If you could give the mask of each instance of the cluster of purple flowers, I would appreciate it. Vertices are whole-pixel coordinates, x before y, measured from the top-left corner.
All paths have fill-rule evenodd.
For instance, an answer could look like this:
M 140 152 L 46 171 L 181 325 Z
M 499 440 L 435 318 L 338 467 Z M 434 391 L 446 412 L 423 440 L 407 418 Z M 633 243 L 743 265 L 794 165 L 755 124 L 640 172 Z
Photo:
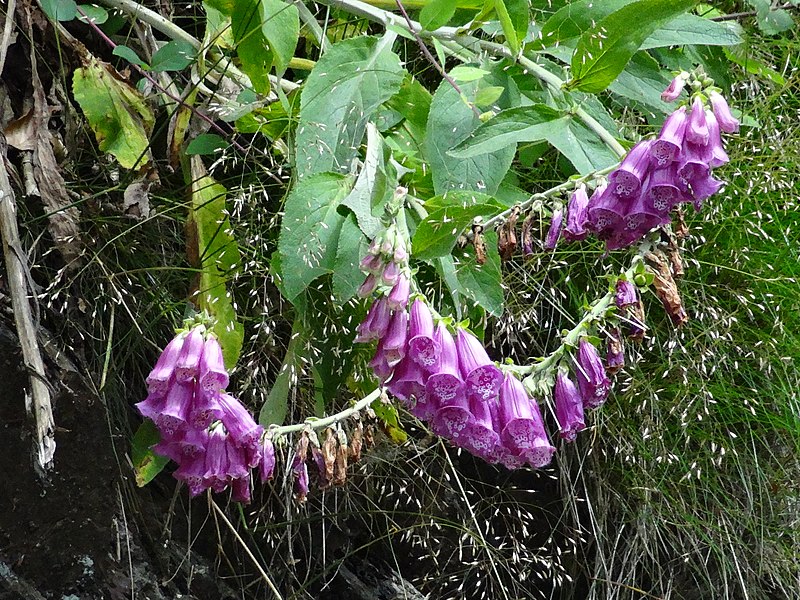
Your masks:
M 390 304 L 395 307 L 407 304 L 410 287 L 410 282 L 408 270 L 408 253 L 405 241 L 398 231 L 396 225 L 392 224 L 371 242 L 368 253 L 361 262 L 360 269 L 368 275 L 358 291 L 358 295 L 363 298 L 369 296 L 376 290 L 387 292 Z
M 738 131 L 739 123 L 732 115 L 724 98 L 713 88 L 703 90 L 704 83 L 692 80 L 688 73 L 677 77 L 664 94 L 664 99 L 675 100 L 688 80 L 696 91 L 689 109 L 683 105 L 668 117 L 656 139 L 639 141 L 628 153 L 618 168 L 609 174 L 607 183 L 597 187 L 590 199 L 581 185 L 569 201 L 567 221 L 561 235 L 569 241 L 585 239 L 592 232 L 605 242 L 608 250 L 623 248 L 633 244 L 655 227 L 669 223 L 671 210 L 680 203 L 692 202 L 699 211 L 704 200 L 718 191 L 723 183 L 712 176 L 711 170 L 729 161 L 721 140 L 721 131 L 729 133 Z
M 271 477 L 275 463 L 275 454 L 271 440 L 264 436 L 264 431 L 238 399 L 225 393 L 229 380 L 219 342 L 200 325 L 178 335 L 167 345 L 147 379 L 148 397 L 136 405 L 141 414 L 155 423 L 161 435 L 161 441 L 153 447 L 153 451 L 176 462 L 178 467 L 173 474 L 175 478 L 186 483 L 193 497 L 208 489 L 221 492 L 231 486 L 233 501 L 250 502 L 250 469 L 258 468 L 263 482 Z

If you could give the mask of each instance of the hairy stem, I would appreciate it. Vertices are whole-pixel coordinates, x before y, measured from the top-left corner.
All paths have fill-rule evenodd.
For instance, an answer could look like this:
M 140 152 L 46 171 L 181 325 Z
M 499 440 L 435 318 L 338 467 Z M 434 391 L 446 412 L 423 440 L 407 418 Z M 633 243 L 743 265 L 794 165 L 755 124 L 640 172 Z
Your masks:
M 381 397 L 382 388 L 377 388 L 362 399 L 343 411 L 321 419 L 311 418 L 301 423 L 278 427 L 274 427 L 269 430 L 273 437 L 299 432 L 308 429 L 323 429 L 337 423 L 345 420 L 351 417 L 370 406 L 374 401 Z

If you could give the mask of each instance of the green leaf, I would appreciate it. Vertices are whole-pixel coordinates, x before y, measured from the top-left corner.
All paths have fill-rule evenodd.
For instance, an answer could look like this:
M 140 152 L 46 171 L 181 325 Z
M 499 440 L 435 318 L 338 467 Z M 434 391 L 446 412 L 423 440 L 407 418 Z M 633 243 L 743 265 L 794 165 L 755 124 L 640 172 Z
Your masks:
M 130 169 L 138 168 L 149 162 L 149 137 L 154 125 L 153 113 L 140 93 L 112 72 L 111 67 L 90 56 L 86 65 L 76 70 L 73 79 L 73 93 L 96 137 L 100 150 L 114 156 L 122 167 Z
M 281 267 L 283 287 L 288 300 L 294 300 L 316 277 L 334 270 L 340 232 L 345 219 L 338 210 L 342 201 L 350 190 L 351 178 L 331 173 L 319 173 L 299 180 L 289 193 L 286 199 L 278 246 L 281 257 Z
M 781 8 L 773 8 L 773 3 L 769 0 L 746 0 L 756 11 L 756 21 L 759 28 L 765 35 L 776 35 L 788 30 L 794 26 L 794 20 L 789 12 Z
M 566 41 L 575 39 L 594 26 L 593 25 L 634 0 L 603 0 L 599 2 L 595 0 L 577 0 L 571 2 L 554 13 L 545 23 L 542 28 L 541 35 L 542 45 L 547 46 L 561 45 Z
M 572 118 L 544 104 L 536 104 L 528 106 L 508 109 L 501 112 L 480 126 L 447 154 L 459 160 L 498 151 L 521 142 L 531 142 L 545 140 L 556 131 L 565 128 Z
M 484 239 L 486 244 L 487 260 L 483 265 L 477 264 L 474 247 L 471 245 L 456 254 L 456 275 L 460 284 L 461 293 L 471 299 L 492 315 L 498 317 L 502 315 L 504 304 L 504 295 L 502 287 L 502 274 L 499 254 L 497 248 L 497 234 L 493 231 L 484 233 Z
M 382 215 L 386 198 L 393 193 L 397 183 L 396 177 L 388 182 L 384 163 L 383 148 L 383 139 L 375 126 L 370 122 L 367 129 L 367 148 L 364 163 L 361 171 L 352 190 L 341 203 L 352 210 L 356 217 L 358 226 L 364 234 L 372 240 L 383 227 L 379 217 L 374 215 Z
M 73 19 L 77 16 L 77 6 L 75 0 L 40 0 L 39 4 L 42 9 L 49 18 L 56 21 L 69 21 Z
M 169 461 L 168 458 L 157 454 L 152 451 L 151 447 L 160 441 L 160 434 L 155 424 L 150 419 L 145 419 L 137 430 L 132 439 L 131 458 L 134 469 L 136 485 L 141 488 L 154 479 L 164 468 Z
M 491 197 L 481 193 L 457 191 L 452 191 L 443 196 L 434 197 L 426 203 L 426 208 L 429 212 L 428 216 L 418 225 L 412 240 L 412 255 L 419 260 L 429 260 L 449 254 L 463 230 L 472 223 L 475 217 L 495 215 L 504 208 Z
M 397 410 L 392 404 L 385 403 L 378 397 L 370 406 L 378 419 L 383 422 L 386 432 L 397 445 L 405 443 L 407 439 L 407 434 L 400 426 Z
M 164 71 L 180 71 L 186 68 L 193 63 L 196 57 L 196 49 L 190 44 L 183 41 L 170 41 L 162 47 L 153 55 L 150 68 L 153 71 L 159 72 Z
M 729 48 L 722 48 L 727 59 L 737 64 L 743 68 L 749 73 L 769 79 L 774 83 L 780 86 L 784 86 L 786 82 L 785 78 L 778 72 L 762 62 L 752 55 L 747 52 L 747 48 L 744 46 Z
M 266 428 L 271 424 L 282 425 L 288 413 L 288 400 L 289 394 L 298 377 L 298 372 L 302 365 L 302 352 L 306 339 L 306 333 L 300 316 L 296 316 L 293 323 L 290 338 L 281 368 L 259 413 L 259 423 Z
M 422 9 L 420 13 L 420 22 L 424 29 L 429 31 L 433 31 L 446 24 L 453 16 L 457 7 L 457 0 L 430 0 Z
M 391 50 L 394 34 L 386 34 L 383 38 L 363 37 L 350 38 L 333 45 L 319 60 L 310 74 L 302 92 L 300 114 L 295 143 L 296 167 L 299 178 L 326 171 L 348 172 L 363 138 L 366 124 L 380 105 L 397 93 L 403 81 L 404 72 L 399 59 Z
M 560 151 L 573 165 L 580 174 L 584 175 L 596 170 L 607 168 L 617 163 L 619 159 L 615 153 L 609 149 L 607 145 L 600 140 L 597 135 L 582 122 L 571 116 L 564 127 L 552 130 L 547 137 L 548 141 Z
M 587 92 L 598 93 L 604 90 L 624 68 L 633 55 L 651 34 L 665 23 L 693 6 L 697 0 L 639 0 L 620 9 L 604 18 L 582 34 L 571 62 L 573 77 L 571 86 Z
M 220 136 L 215 134 L 200 134 L 189 143 L 186 149 L 187 155 L 212 155 L 229 146 L 229 142 Z
M 666 23 L 646 39 L 639 49 L 643 50 L 660 47 L 679 46 L 688 44 L 699 45 L 709 45 L 728 46 L 742 43 L 741 26 L 734 22 L 716 22 L 693 14 L 684 14 Z
M 505 90 L 505 88 L 501 86 L 489 86 L 478 89 L 475 99 L 475 105 L 482 108 L 490 106 L 500 98 Z
M 200 275 L 196 301 L 198 308 L 207 311 L 215 320 L 212 330 L 219 340 L 227 368 L 233 368 L 238 360 L 244 337 L 243 326 L 238 322 L 233 304 L 226 285 L 232 273 L 238 266 L 240 259 L 238 246 L 231 233 L 231 227 L 226 208 L 226 189 L 206 174 L 201 159 L 193 155 L 190 159 L 191 191 L 191 208 L 187 225 L 190 231 L 189 240 L 196 241 L 196 256 L 194 261 L 198 264 Z
M 81 21 L 85 23 L 103 24 L 107 21 L 109 16 L 107 11 L 102 7 L 95 4 L 85 4 L 79 6 L 85 15 L 81 14 L 77 14 L 77 18 Z
M 610 91 L 618 95 L 666 114 L 672 112 L 675 107 L 674 103 L 664 102 L 661 98 L 661 94 L 666 88 L 670 82 L 657 62 L 645 52 L 641 51 L 634 54 L 627 66 L 609 86 Z
M 360 259 L 367 254 L 368 242 L 358 225 L 355 216 L 351 214 L 346 219 L 342 226 L 338 242 L 338 247 L 333 272 L 333 293 L 338 302 L 343 304 L 355 296 L 357 291 L 365 277 L 360 268 Z
M 454 81 L 461 83 L 466 83 L 480 80 L 491 72 L 480 68 L 463 65 L 458 65 L 451 70 L 449 74 Z
M 466 139 L 481 124 L 480 120 L 452 86 L 444 80 L 434 95 L 428 120 L 426 134 L 425 153 L 430 163 L 435 193 L 440 194 L 453 189 L 470 189 L 486 193 L 490 195 L 494 193 L 508 170 L 514 157 L 515 150 L 513 146 L 504 147 L 465 159 L 449 155 L 449 151 Z M 462 84 L 461 89 L 468 100 L 476 96 L 479 86 L 478 80 Z
M 124 45 L 117 45 L 112 52 L 113 55 L 118 56 L 129 62 L 146 70 L 150 68 L 138 55 L 134 50 Z
M 243 71 L 249 76 L 255 90 L 260 93 L 266 93 L 270 90 L 269 73 L 273 64 L 279 73 L 284 72 L 294 54 L 299 37 L 299 14 L 296 7 L 281 0 L 234 0 L 231 14 L 231 28 Z
M 529 19 L 529 9 L 528 0 L 494 0 L 494 7 L 502 28 L 506 40 L 506 44 L 514 55 L 519 52 L 521 45 L 527 34 Z

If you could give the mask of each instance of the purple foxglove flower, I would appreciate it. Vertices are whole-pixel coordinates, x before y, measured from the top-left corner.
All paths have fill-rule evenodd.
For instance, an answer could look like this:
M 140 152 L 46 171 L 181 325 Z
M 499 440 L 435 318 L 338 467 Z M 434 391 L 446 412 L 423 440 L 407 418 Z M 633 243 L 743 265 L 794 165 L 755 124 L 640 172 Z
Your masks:
M 383 258 L 379 255 L 368 254 L 360 261 L 360 270 L 365 273 L 374 275 L 380 273 L 383 269 L 385 265 Z
M 385 382 L 392 374 L 394 367 L 389 364 L 383 352 L 377 352 L 370 361 L 368 365 L 373 371 L 375 375 L 381 382 Z
M 262 442 L 262 459 L 259 465 L 259 473 L 261 484 L 265 483 L 273 477 L 276 461 L 275 450 L 272 440 L 265 436 Z
M 185 383 L 198 376 L 200 361 L 204 347 L 204 337 L 200 327 L 195 327 L 187 335 L 177 359 L 175 371 L 175 377 L 178 382 Z
M 500 444 L 500 437 L 494 428 L 490 404 L 497 404 L 494 400 L 486 402 L 472 398 L 469 403 L 469 407 L 474 419 L 470 422 L 464 435 L 464 447 L 471 453 L 489 462 L 494 462 L 496 449 Z
M 224 412 L 218 400 L 219 392 L 211 394 L 205 393 L 202 389 L 197 389 L 187 418 L 188 425 L 197 429 L 205 429 L 215 420 L 222 419 Z
M 577 375 L 578 385 L 586 408 L 597 408 L 604 403 L 609 394 L 611 383 L 607 375 L 601 359 L 594 345 L 582 338 L 579 344 L 577 360 Z
M 402 401 L 409 403 L 415 398 L 421 398 L 425 393 L 425 386 L 428 376 L 419 364 L 412 359 L 410 355 L 402 359 L 395 369 L 391 380 L 387 385 L 388 390 L 396 397 Z
M 388 286 L 394 286 L 397 282 L 399 278 L 400 274 L 400 270 L 398 264 L 394 262 L 389 262 L 386 266 L 382 272 L 380 280 L 382 284 Z
M 229 382 L 229 377 L 224 362 L 222 349 L 216 337 L 211 335 L 205 340 L 202 354 L 199 365 L 199 384 L 202 392 L 211 394 L 225 389 Z
M 194 456 L 183 461 L 173 474 L 174 478 L 187 484 L 191 497 L 196 497 L 209 487 L 204 476 L 206 471 L 205 462 L 206 452 L 202 452 Z
M 724 184 L 724 182 L 716 179 L 709 174 L 707 177 L 694 179 L 690 182 L 693 201 L 695 208 L 698 212 L 702 208 L 702 204 L 704 200 L 717 193 Z
M 296 500 L 299 502 L 304 502 L 309 492 L 309 477 L 307 465 L 305 461 L 305 445 L 302 452 L 298 451 L 295 455 L 292 464 L 292 469 L 294 477 L 294 487 Z M 298 448 L 302 445 L 303 444 L 298 444 Z
M 680 154 L 684 143 L 685 135 L 688 119 L 685 107 L 680 107 L 667 118 L 658 137 L 651 146 L 651 153 L 655 160 L 657 166 L 665 166 L 677 158 Z
M 155 422 L 163 436 L 173 436 L 185 425 L 189 415 L 194 394 L 194 386 L 190 385 L 186 385 L 174 382 L 170 387 L 165 398 L 165 401 L 161 411 L 156 417 Z
M 464 384 L 459 372 L 457 347 L 454 339 L 443 323 L 439 323 L 434 334 L 434 338 L 440 349 L 440 356 L 437 368 L 430 376 L 426 384 L 426 390 L 429 400 L 437 404 L 445 404 L 454 398 L 464 393 Z
M 624 232 L 621 237 L 625 247 L 639 240 L 653 228 L 659 225 L 662 221 L 662 217 L 650 206 L 645 194 L 641 194 L 632 204 L 624 220 Z
M 560 436 L 567 441 L 575 441 L 577 433 L 585 428 L 583 401 L 576 385 L 569 377 L 565 370 L 559 369 L 556 380 L 554 391 L 555 409 L 560 428 Z
M 218 493 L 223 491 L 227 486 L 229 482 L 229 474 L 228 435 L 220 426 L 210 432 L 205 457 L 205 468 L 204 479 L 206 487 L 209 487 Z
M 486 401 L 496 398 L 503 380 L 503 376 L 501 372 L 489 357 L 482 343 L 471 333 L 459 327 L 457 332 L 456 345 L 460 372 L 465 384 L 465 390 L 468 398 L 474 397 L 480 400 Z
M 615 374 L 624 367 L 625 358 L 621 332 L 618 327 L 609 332 L 607 343 L 606 363 L 607 371 L 611 375 Z
M 438 361 L 440 349 L 437 343 L 433 338 L 434 332 L 433 318 L 427 304 L 418 298 L 412 305 L 410 317 L 408 336 L 408 355 L 417 363 L 429 372 L 433 370 Z
M 440 407 L 436 412 L 431 423 L 432 429 L 437 435 L 447 438 L 457 445 L 464 446 L 466 442 L 466 435 L 468 430 L 475 418 L 469 410 L 469 401 L 463 394 L 459 394 L 449 400 L 441 402 Z
M 158 396 L 152 393 L 150 393 L 145 400 L 135 404 L 136 407 L 142 416 L 155 422 L 157 418 L 163 411 L 165 402 L 165 398 L 162 396 Z
M 587 227 L 588 221 L 588 212 L 587 212 L 589 201 L 585 186 L 581 184 L 572 195 L 568 205 L 567 220 L 567 225 L 562 231 L 562 236 L 568 241 L 579 241 L 585 239 L 588 235 Z
M 690 185 L 693 181 L 707 178 L 710 173 L 710 167 L 706 150 L 704 147 L 693 144 L 686 144 L 683 155 L 677 172 L 680 179 L 684 182 Z
M 178 335 L 170 341 L 159 357 L 155 366 L 146 379 L 149 393 L 156 397 L 163 397 L 166 393 L 169 386 L 169 382 L 175 370 L 178 357 L 180 354 L 185 338 L 183 335 Z
M 244 504 L 249 504 L 251 501 L 251 478 L 249 473 L 244 476 L 233 480 L 231 484 L 232 491 L 231 498 L 232 502 L 238 502 Z
M 440 407 L 439 402 L 433 397 L 424 392 L 419 396 L 417 396 L 413 405 L 409 408 L 409 412 L 420 420 L 427 421 L 432 421 L 436 413 Z
M 609 188 L 618 196 L 622 198 L 633 198 L 639 194 L 644 180 L 653 161 L 651 153 L 652 141 L 641 141 L 631 149 L 619 167 L 609 175 Z
M 506 446 L 503 441 L 502 434 L 505 424 L 502 420 L 502 416 L 500 410 L 499 402 L 489 402 L 485 403 L 490 410 L 492 418 L 493 429 L 501 434 L 500 442 L 486 460 L 492 464 L 500 464 L 510 470 L 515 470 L 523 467 L 526 462 L 525 458 L 521 456 L 514 450 Z
M 739 131 L 739 121 L 732 115 L 727 102 L 721 94 L 712 91 L 709 95 L 709 99 L 712 106 L 713 112 L 719 124 L 719 128 L 726 133 L 734 133 Z
M 395 311 L 405 309 L 408 304 L 410 289 L 410 281 L 406 274 L 401 273 L 398 278 L 397 282 L 392 289 L 388 297 L 387 302 L 390 310 Z
M 703 102 L 699 97 L 695 97 L 691 110 L 686 130 L 686 141 L 701 145 L 707 145 L 709 138 L 709 134 Z
M 394 252 L 392 256 L 393 262 L 400 264 L 405 263 L 408 259 L 408 253 L 406 249 L 405 244 L 398 238 L 398 242 L 395 248 Z
M 628 211 L 628 201 L 614 194 L 610 186 L 599 186 L 595 191 L 590 199 L 587 211 L 589 219 L 589 224 L 592 230 L 602 237 L 602 233 L 608 233 L 616 229 L 624 228 L 624 218 Z
M 158 454 L 169 458 L 180 465 L 186 460 L 188 460 L 200 454 L 204 455 L 206 446 L 208 442 L 208 432 L 204 429 L 187 428 L 177 434 L 171 439 L 163 439 L 152 447 L 153 451 Z
M 687 201 L 688 197 L 682 188 L 683 184 L 678 176 L 677 165 L 674 161 L 665 167 L 654 170 L 651 174 L 643 194 L 645 202 L 657 214 L 661 217 L 661 223 L 668 222 L 670 212 L 674 206 L 681 202 Z
M 550 250 L 555 249 L 562 230 L 564 209 L 560 207 L 555 209 L 553 213 L 551 222 L 544 245 L 545 249 Z
M 250 467 L 255 467 L 260 459 L 260 439 L 263 433 L 263 427 L 256 423 L 249 411 L 245 408 L 239 400 L 227 394 L 219 394 L 218 399 L 223 412 L 221 419 L 232 440 L 237 447 L 248 449 L 248 462 L 252 463 Z
M 671 82 L 661 95 L 661 99 L 665 102 L 672 102 L 678 98 L 686 83 L 686 78 L 678 74 Z
M 545 466 L 549 463 L 555 450 L 549 443 L 539 409 L 538 404 L 529 398 L 523 384 L 511 374 L 507 373 L 500 389 L 499 413 L 502 426 L 501 438 L 505 446 L 523 458 L 533 466 L 537 468 Z
M 379 342 L 377 351 L 377 355 L 382 355 L 389 366 L 395 367 L 406 354 L 406 345 L 408 326 L 408 313 L 405 311 L 398 311 L 393 314 L 389 327 L 385 336 Z
M 726 164 L 730 160 L 722 144 L 720 129 L 717 117 L 710 111 L 706 110 L 706 115 L 709 132 L 709 142 L 706 147 L 707 151 L 706 156 L 710 167 L 717 167 Z
M 622 308 L 634 305 L 638 302 L 638 291 L 636 285 L 631 282 L 621 278 L 617 280 L 615 295 L 615 303 L 617 307 Z
M 388 300 L 384 295 L 372 304 L 363 322 L 357 328 L 358 334 L 354 341 L 356 343 L 363 343 L 383 338 L 388 330 L 391 319 L 391 311 L 388 304 Z
M 378 278 L 373 274 L 369 274 L 365 279 L 357 291 L 357 295 L 361 298 L 365 298 L 369 296 L 373 293 L 377 286 L 378 282 Z

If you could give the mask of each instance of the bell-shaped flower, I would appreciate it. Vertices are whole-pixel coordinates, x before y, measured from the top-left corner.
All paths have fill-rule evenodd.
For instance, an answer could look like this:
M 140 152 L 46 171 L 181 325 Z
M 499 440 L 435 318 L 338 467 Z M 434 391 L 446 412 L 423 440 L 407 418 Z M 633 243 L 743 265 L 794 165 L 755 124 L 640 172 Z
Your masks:
M 666 89 L 661 93 L 661 99 L 665 102 L 671 102 L 677 99 L 685 86 L 687 78 L 680 74 L 674 78 Z
M 433 339 L 434 331 L 433 319 L 430 310 L 425 302 L 420 299 L 416 299 L 411 308 L 408 335 L 408 354 L 412 360 L 428 371 L 432 371 L 437 364 L 440 350 L 437 342 Z
M 201 452 L 192 457 L 182 461 L 179 466 L 173 473 L 173 477 L 178 480 L 185 482 L 189 490 L 191 497 L 196 497 L 209 487 L 205 478 L 206 469 L 205 465 L 207 452 Z
M 618 229 L 624 228 L 624 218 L 628 211 L 629 201 L 614 194 L 610 186 L 599 186 L 590 199 L 587 211 L 590 225 L 593 231 L 603 238 L 602 234 L 611 232 Z
M 155 397 L 161 398 L 165 395 L 168 389 L 170 381 L 177 365 L 177 361 L 184 343 L 185 335 L 178 335 L 173 338 L 160 355 L 153 369 L 148 376 L 146 380 L 149 394 Z
M 295 497 L 298 502 L 304 502 L 309 492 L 309 475 L 305 457 L 298 451 L 294 457 L 292 464 L 292 470 L 294 477 L 294 487 Z
M 579 388 L 586 408 L 596 408 L 602 405 L 609 395 L 611 383 L 595 346 L 583 338 L 579 344 L 576 373 Z
M 198 429 L 190 427 L 183 429 L 171 439 L 163 439 L 153 446 L 152 449 L 155 453 L 169 458 L 179 464 L 200 454 L 204 455 L 206 446 L 208 442 L 208 432 L 204 429 Z
M 410 282 L 408 277 L 405 273 L 401 273 L 398 278 L 397 282 L 391 290 L 387 298 L 387 303 L 391 311 L 403 310 L 407 307 L 410 293 Z
M 662 223 L 669 222 L 669 214 L 674 206 L 689 199 L 687 194 L 682 188 L 682 183 L 678 175 L 677 163 L 673 162 L 666 166 L 652 171 L 643 195 L 645 201 L 661 219 Z
M 158 416 L 163 412 L 165 401 L 165 397 L 161 395 L 157 395 L 150 393 L 145 400 L 135 404 L 136 407 L 142 416 L 155 422 Z
M 258 467 L 259 469 L 259 474 L 261 483 L 264 483 L 273 477 L 276 462 L 275 449 L 272 441 L 269 437 L 264 436 L 262 443 L 261 461 Z
M 688 121 L 686 131 L 686 141 L 696 144 L 703 145 L 707 145 L 709 138 L 709 134 L 705 109 L 703 102 L 699 96 L 694 99 Z
M 721 166 L 729 162 L 729 157 L 723 146 L 721 137 L 720 128 L 717 118 L 712 111 L 706 110 L 706 118 L 709 131 L 709 139 L 704 156 L 708 162 L 709 166 L 713 168 Z
M 553 250 L 556 246 L 562 230 L 564 211 L 563 207 L 558 206 L 553 212 L 551 223 L 545 239 L 544 247 L 548 250 Z
M 385 382 L 392 375 L 394 367 L 389 364 L 384 353 L 382 352 L 376 352 L 368 364 L 368 365 L 373 371 L 375 375 L 381 382 Z
M 199 366 L 205 343 L 203 332 L 201 327 L 195 327 L 187 334 L 177 360 L 175 371 L 175 377 L 176 381 L 183 383 L 189 382 L 199 375 Z
M 249 411 L 243 406 L 239 400 L 227 394 L 220 394 L 218 400 L 223 411 L 221 419 L 232 440 L 236 446 L 245 449 L 247 462 L 251 468 L 257 466 L 261 458 L 261 448 L 260 439 L 263 433 L 263 427 L 255 422 Z
M 408 313 L 405 311 L 397 311 L 392 316 L 386 335 L 380 341 L 376 353 L 376 357 L 382 357 L 382 360 L 391 367 L 395 367 L 406 354 L 406 344 L 408 325 Z
M 568 241 L 579 241 L 585 239 L 588 235 L 589 231 L 587 230 L 588 220 L 588 209 L 589 199 L 585 187 L 582 183 L 573 193 L 570 199 L 567 210 L 567 219 L 566 226 L 562 231 L 562 236 Z
M 502 373 L 489 357 L 482 343 L 472 334 L 462 328 L 458 328 L 456 341 L 459 369 L 465 384 L 466 394 L 468 398 L 474 397 L 480 400 L 487 401 L 497 397 L 503 378 Z
M 366 317 L 357 328 L 358 336 L 354 339 L 355 343 L 363 343 L 380 339 L 386 334 L 391 320 L 392 313 L 389 307 L 387 298 L 384 296 L 374 301 L 367 313 Z
M 699 211 L 701 209 L 703 201 L 718 192 L 725 183 L 709 175 L 705 177 L 693 179 L 690 183 L 692 199 L 695 209 Z
M 204 390 L 198 388 L 195 393 L 187 419 L 188 424 L 192 427 L 202 429 L 206 428 L 215 420 L 221 419 L 224 412 L 218 400 L 220 392 L 208 393 Z
M 495 399 L 487 402 L 473 398 L 469 402 L 469 409 L 473 416 L 473 420 L 469 424 L 464 435 L 464 447 L 472 454 L 490 462 L 495 459 L 496 449 L 500 444 L 500 436 L 494 428 L 491 408 L 491 404 L 496 404 Z
M 379 281 L 377 276 L 373 274 L 369 274 L 361 285 L 357 291 L 357 295 L 361 298 L 365 298 L 371 295 L 375 290 L 377 286 Z
M 432 421 L 436 413 L 440 407 L 440 402 L 434 397 L 425 392 L 423 392 L 420 396 L 416 396 L 409 409 L 409 412 L 417 418 L 423 421 Z
M 459 372 L 458 355 L 455 341 L 445 325 L 440 322 L 436 327 L 434 338 L 440 349 L 440 357 L 436 370 L 431 374 L 426 383 L 426 392 L 430 399 L 438 404 L 446 403 L 459 395 L 464 394 L 464 383 Z
M 500 442 L 494 449 L 487 460 L 492 464 L 500 464 L 510 470 L 515 470 L 524 466 L 526 462 L 525 458 L 516 453 L 516 451 L 505 445 L 501 436 Z M 505 425 L 500 414 L 500 409 L 499 402 L 489 402 L 485 403 L 490 410 L 492 417 L 493 429 L 498 432 L 502 432 Z
M 678 158 L 681 153 L 683 147 L 688 120 L 685 107 L 680 107 L 669 116 L 666 120 L 657 139 L 651 145 L 650 150 L 655 160 L 657 166 L 665 166 Z
M 560 427 L 560 436 L 567 441 L 575 441 L 577 433 L 585 428 L 583 400 L 577 387 L 564 369 L 558 369 L 554 391 L 554 396 L 556 416 Z
M 360 270 L 365 273 L 374 275 L 380 273 L 386 264 L 381 256 L 368 253 L 360 262 Z
M 393 286 L 397 283 L 400 276 L 400 269 L 397 263 L 393 262 L 389 262 L 386 266 L 381 274 L 380 281 L 382 285 L 389 286 Z
M 545 466 L 549 463 L 555 450 L 548 441 L 538 404 L 529 398 L 523 384 L 511 374 L 507 372 L 500 389 L 499 413 L 502 427 L 501 438 L 505 446 L 522 457 L 533 466 L 537 468 Z
M 201 391 L 208 394 L 212 394 L 220 391 L 224 391 L 229 382 L 229 376 L 225 367 L 222 349 L 216 337 L 210 334 L 204 342 L 203 350 L 199 365 L 199 375 L 198 382 Z
M 618 308 L 625 308 L 629 306 L 632 306 L 638 302 L 638 290 L 635 284 L 625 279 L 621 278 L 617 280 L 615 287 L 615 303 Z
M 231 497 L 232 502 L 238 502 L 244 504 L 249 504 L 251 501 L 251 478 L 249 472 L 245 476 L 235 479 L 231 483 L 232 492 Z
M 409 404 L 416 398 L 422 397 L 425 393 L 425 385 L 428 378 L 427 374 L 418 363 L 413 360 L 409 354 L 400 361 L 400 362 L 394 370 L 391 380 L 387 385 L 388 390 L 397 398 L 404 402 Z
M 172 437 L 184 427 L 189 417 L 194 395 L 194 386 L 175 382 L 170 387 L 166 395 L 164 404 L 160 412 L 154 420 L 163 437 Z
M 739 131 L 739 122 L 732 114 L 727 102 L 723 96 L 716 92 L 710 92 L 709 97 L 713 112 L 719 124 L 720 129 L 727 133 L 734 133 Z
M 638 196 L 645 178 L 653 161 L 651 153 L 651 149 L 653 142 L 648 140 L 637 143 L 628 153 L 620 166 L 609 175 L 608 184 L 613 193 L 622 198 L 633 198 Z
M 459 394 L 447 401 L 442 401 L 432 420 L 431 425 L 434 433 L 450 440 L 455 444 L 463 447 L 466 442 L 466 437 L 469 427 L 474 420 L 474 417 L 469 409 L 469 401 L 464 394 Z
M 216 427 L 210 432 L 205 457 L 205 467 L 204 478 L 206 485 L 218 493 L 223 491 L 227 487 L 230 480 L 230 463 L 228 453 L 228 434 L 220 427 Z

